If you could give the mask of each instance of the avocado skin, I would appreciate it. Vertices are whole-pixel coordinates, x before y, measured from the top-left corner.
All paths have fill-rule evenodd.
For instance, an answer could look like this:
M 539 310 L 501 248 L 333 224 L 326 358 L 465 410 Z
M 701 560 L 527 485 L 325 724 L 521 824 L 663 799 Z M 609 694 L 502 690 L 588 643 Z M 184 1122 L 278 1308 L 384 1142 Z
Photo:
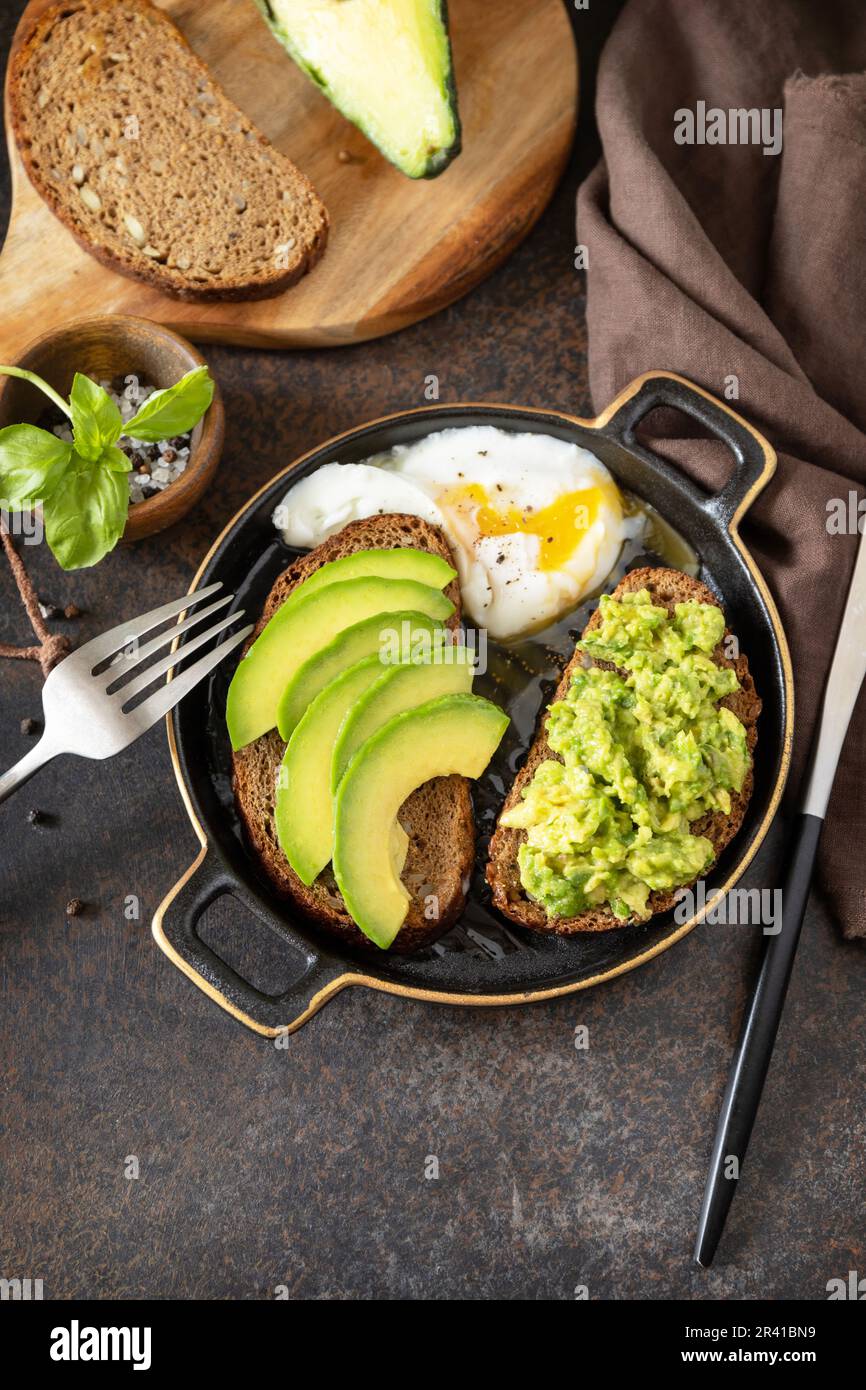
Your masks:
M 428 180 L 438 177 L 462 151 L 462 125 L 459 109 L 450 32 L 447 0 L 438 0 L 439 17 L 444 31 L 447 48 L 448 65 L 443 84 L 444 92 L 454 120 L 454 138 L 450 146 L 432 153 L 425 169 L 418 177 Z
M 442 78 L 443 95 L 450 109 L 454 125 L 454 138 L 448 147 L 431 152 L 424 168 L 416 173 L 410 173 L 395 162 L 391 157 L 368 133 L 360 121 L 347 116 L 389 161 L 409 178 L 431 180 L 442 174 L 462 150 L 462 126 L 459 109 L 450 32 L 447 0 L 436 0 L 439 19 L 443 29 L 447 53 L 447 69 Z M 342 110 L 320 72 L 303 58 L 289 33 L 280 21 L 269 0 L 254 0 L 271 31 L 295 63 L 338 109 Z
M 449 147 L 431 156 L 426 169 L 421 178 L 433 179 L 443 172 L 462 151 L 462 125 L 459 109 L 452 49 L 451 43 L 447 0 L 439 0 L 439 13 L 446 39 L 448 58 L 448 68 L 444 82 L 444 89 L 453 117 L 455 130 L 454 139 Z

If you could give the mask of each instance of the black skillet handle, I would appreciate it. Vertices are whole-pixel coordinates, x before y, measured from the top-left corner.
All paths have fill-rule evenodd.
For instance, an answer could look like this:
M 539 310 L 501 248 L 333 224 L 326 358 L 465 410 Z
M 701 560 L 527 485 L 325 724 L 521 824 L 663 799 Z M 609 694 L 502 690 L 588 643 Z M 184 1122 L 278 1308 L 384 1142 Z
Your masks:
M 272 922 L 220 863 L 218 857 L 203 849 L 196 861 L 161 904 L 152 922 L 154 939 L 171 961 L 214 1001 L 248 1027 L 268 1038 L 295 1031 L 341 988 L 340 977 L 347 981 L 345 968 L 327 956 L 311 949 L 284 927 L 279 928 L 279 935 L 300 958 L 300 972 L 289 988 L 279 995 L 266 995 L 241 977 L 200 938 L 195 928 L 207 907 L 221 896 L 231 894 L 272 930 Z
M 620 394 L 596 422 L 599 427 L 628 447 L 639 447 L 635 434 L 637 427 L 649 412 L 657 407 L 671 407 L 681 411 L 700 424 L 731 450 L 737 465 L 731 477 L 719 493 L 709 497 L 698 491 L 684 475 L 678 473 L 678 481 L 697 498 L 704 510 L 717 518 L 726 529 L 749 505 L 770 479 L 776 467 L 776 454 L 765 437 L 725 403 L 684 378 L 670 372 L 650 372 L 636 379 Z

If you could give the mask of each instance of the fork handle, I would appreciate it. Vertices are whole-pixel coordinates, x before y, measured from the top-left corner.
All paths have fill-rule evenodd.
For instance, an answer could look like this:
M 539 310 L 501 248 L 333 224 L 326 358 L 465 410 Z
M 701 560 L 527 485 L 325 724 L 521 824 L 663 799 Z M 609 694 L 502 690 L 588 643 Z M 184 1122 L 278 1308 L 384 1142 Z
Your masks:
M 23 758 L 4 774 L 0 775 L 0 804 L 27 781 L 36 772 L 56 755 L 57 750 L 51 746 L 43 735 L 37 744 L 27 752 Z

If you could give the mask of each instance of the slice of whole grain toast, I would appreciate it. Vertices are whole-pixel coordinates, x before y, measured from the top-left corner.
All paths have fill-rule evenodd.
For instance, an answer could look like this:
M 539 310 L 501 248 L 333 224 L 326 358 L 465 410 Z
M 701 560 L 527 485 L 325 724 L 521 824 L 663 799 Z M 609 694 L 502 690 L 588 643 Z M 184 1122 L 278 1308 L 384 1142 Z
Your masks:
M 532 930 L 563 935 L 603 931 L 626 925 L 616 917 L 606 905 L 590 909 L 573 918 L 549 917 L 542 906 L 528 897 L 521 883 L 517 855 L 527 832 L 503 826 L 500 821 L 490 843 L 487 875 L 496 907 L 508 918 Z M 642 568 L 628 573 L 613 592 L 613 597 L 647 588 L 654 604 L 673 612 L 677 602 L 696 601 L 720 606 L 711 591 L 699 581 L 669 568 Z M 743 653 L 734 662 L 725 655 L 723 640 L 712 655 L 718 665 L 735 669 L 741 688 L 718 702 L 730 709 L 744 725 L 749 753 L 753 761 L 761 703 Z M 740 793 L 731 792 L 731 813 L 726 816 L 716 810 L 691 823 L 690 831 L 711 841 L 717 858 L 739 829 L 752 793 L 753 776 L 751 763 Z M 545 720 L 503 805 L 503 812 L 517 804 L 525 787 L 542 761 L 560 759 L 547 742 Z M 680 889 L 652 891 L 647 902 L 653 916 L 673 907 Z M 562 699 L 569 689 L 573 672 L 585 659 L 577 649 L 562 678 L 550 704 Z M 600 625 L 601 615 L 598 607 L 586 625 L 584 635 Z M 613 669 L 609 662 L 594 661 L 600 668 Z
M 410 840 L 401 880 L 412 896 L 407 917 L 390 950 L 405 955 L 433 941 L 455 923 L 463 908 L 475 847 L 475 830 L 469 786 L 465 778 L 454 775 L 425 782 L 403 803 L 398 818 Z M 276 776 L 286 747 L 275 729 L 233 754 L 235 800 L 257 862 L 273 888 L 326 931 L 349 944 L 380 954 L 380 950 L 359 930 L 345 908 L 329 865 L 309 888 L 295 875 L 278 842 L 275 823 Z M 303 580 L 324 564 L 363 549 L 412 547 L 438 554 L 453 566 L 453 556 L 441 531 L 418 517 L 389 513 L 355 521 L 310 552 L 297 559 L 277 578 L 266 600 L 262 615 L 244 650 L 253 643 L 271 617 Z M 460 590 L 456 578 L 443 590 L 456 607 L 446 625 L 456 631 L 460 622 Z
M 146 0 L 64 0 L 41 13 L 12 56 L 8 86 L 12 126 L 25 167 L 36 190 L 82 246 L 105 265 L 183 299 L 205 300 L 265 298 L 281 293 L 312 268 L 326 247 L 328 216 L 312 185 L 290 160 L 278 152 L 226 96 L 168 16 Z

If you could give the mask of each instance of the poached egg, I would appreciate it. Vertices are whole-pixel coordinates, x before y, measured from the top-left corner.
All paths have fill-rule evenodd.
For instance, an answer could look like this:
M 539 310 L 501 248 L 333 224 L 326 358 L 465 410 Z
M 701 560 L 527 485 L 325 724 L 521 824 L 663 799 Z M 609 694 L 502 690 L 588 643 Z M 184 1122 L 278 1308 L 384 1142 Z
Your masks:
M 295 485 L 274 512 L 274 521 L 289 546 L 312 548 L 353 520 L 384 513 L 410 513 L 442 528 L 454 553 L 466 614 L 496 640 L 507 640 L 544 627 L 578 606 L 584 597 L 601 588 L 616 562 L 625 539 L 641 533 L 644 517 L 624 515 L 622 499 L 609 471 L 591 451 L 543 434 L 508 432 L 489 425 L 446 429 L 360 463 L 329 463 Z

